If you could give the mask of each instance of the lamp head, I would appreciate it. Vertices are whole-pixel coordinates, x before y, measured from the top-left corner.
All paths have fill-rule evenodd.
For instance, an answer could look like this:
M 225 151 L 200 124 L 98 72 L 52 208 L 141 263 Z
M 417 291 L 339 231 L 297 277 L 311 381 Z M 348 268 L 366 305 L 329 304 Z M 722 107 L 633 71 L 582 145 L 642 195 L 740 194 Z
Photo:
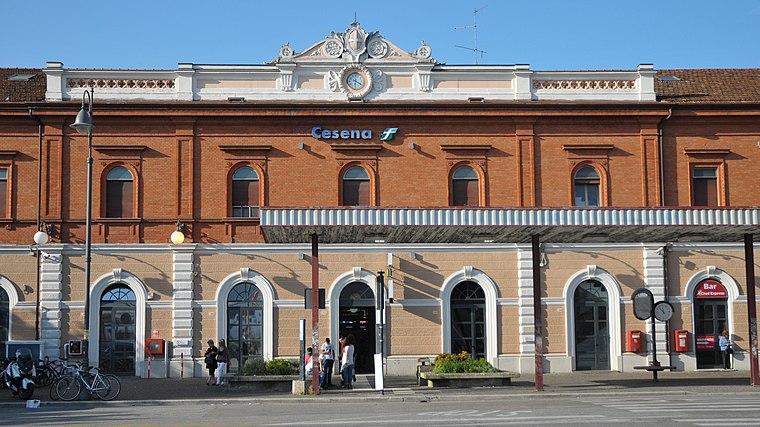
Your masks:
M 48 234 L 41 230 L 40 230 L 35 233 L 33 238 L 36 245 L 43 245 L 47 243 L 49 239 L 49 238 Z
M 92 117 L 88 111 L 83 107 L 77 115 L 74 123 L 69 126 L 76 130 L 80 134 L 87 134 L 94 127 L 92 123 Z
M 181 244 L 184 242 L 185 238 L 184 233 L 184 229 L 185 225 L 178 220 L 176 226 L 176 230 L 170 235 L 170 239 L 173 244 Z

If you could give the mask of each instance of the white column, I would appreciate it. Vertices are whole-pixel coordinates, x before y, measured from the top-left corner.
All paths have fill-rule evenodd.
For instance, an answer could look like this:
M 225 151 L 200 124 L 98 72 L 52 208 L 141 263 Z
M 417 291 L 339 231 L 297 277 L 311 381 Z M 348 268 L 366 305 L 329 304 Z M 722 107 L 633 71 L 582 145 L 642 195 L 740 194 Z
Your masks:
M 62 294 L 62 248 L 48 249 L 40 252 L 40 308 L 41 314 L 40 329 L 40 337 L 43 347 L 43 356 L 47 356 L 53 359 L 64 357 L 63 346 L 61 342 Z
M 665 266 L 662 246 L 646 246 L 643 251 L 644 280 L 647 288 L 652 292 L 655 304 L 656 303 L 665 299 Z M 656 325 L 657 353 L 658 359 L 661 364 L 669 364 L 667 349 L 667 331 L 665 322 L 656 321 Z M 651 354 L 652 344 L 651 338 L 652 334 L 651 325 L 651 320 L 646 321 L 648 338 L 647 341 L 647 349 L 649 354 Z
M 171 377 L 180 377 L 180 370 L 184 370 L 184 375 L 191 378 L 194 371 L 192 362 L 193 348 L 193 310 L 194 252 L 195 245 L 183 245 L 173 249 L 173 275 L 172 328 Z M 184 369 L 180 366 L 184 359 Z
M 517 259 L 518 289 L 518 296 L 519 312 L 518 317 L 520 348 L 519 371 L 522 374 L 531 374 L 535 372 L 535 336 L 534 317 L 533 294 L 532 248 L 530 245 L 518 245 Z

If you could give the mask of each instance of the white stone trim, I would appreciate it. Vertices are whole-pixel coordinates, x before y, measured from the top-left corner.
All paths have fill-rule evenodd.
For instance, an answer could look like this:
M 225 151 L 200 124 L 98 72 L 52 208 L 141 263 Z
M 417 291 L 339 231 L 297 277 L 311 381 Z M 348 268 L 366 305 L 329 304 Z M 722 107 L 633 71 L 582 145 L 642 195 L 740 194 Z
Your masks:
M 397 298 L 391 306 L 404 308 L 409 307 L 440 307 L 440 301 L 437 299 L 405 299 L 399 300 Z
M 713 279 L 719 281 L 726 289 L 728 294 L 727 303 L 727 318 L 729 331 L 732 336 L 737 332 L 734 326 L 734 312 L 733 303 L 737 302 L 740 296 L 739 286 L 736 280 L 726 272 L 714 266 L 707 266 L 693 275 L 688 279 L 683 296 L 691 306 L 693 333 L 695 330 L 696 320 L 696 316 L 694 308 L 694 292 L 699 283 L 707 279 Z M 696 339 L 692 333 L 692 343 L 690 348 L 695 348 L 694 340 Z M 745 300 L 747 295 L 743 295 Z
M 360 267 L 355 267 L 350 271 L 346 272 L 337 277 L 330 286 L 327 292 L 326 300 L 329 301 L 330 324 L 329 327 L 330 335 L 332 340 L 339 336 L 340 330 L 339 319 L 340 299 L 340 295 L 343 289 L 351 283 L 358 282 L 368 285 L 376 300 L 376 278 L 373 273 Z M 376 316 L 376 321 L 380 321 L 379 316 Z
M 41 253 L 40 266 L 40 336 L 43 346 L 43 355 L 52 358 L 58 358 L 62 356 L 61 330 L 62 326 L 62 258 L 63 245 L 62 246 L 48 247 Z M 45 256 L 43 254 L 52 256 Z
M 518 252 L 517 257 L 517 277 L 519 308 L 518 312 L 519 340 L 521 361 L 520 366 L 520 372 L 530 373 L 535 371 L 535 334 L 533 293 L 533 281 L 532 246 L 528 245 L 523 245 Z
M 565 323 L 567 342 L 567 356 L 571 361 L 572 370 L 576 369 L 574 325 L 574 295 L 576 288 L 585 280 L 595 280 L 602 284 L 605 288 L 608 294 L 610 346 L 610 371 L 622 371 L 621 324 L 621 303 L 622 289 L 614 277 L 607 271 L 594 265 L 577 272 L 568 279 L 563 291 L 563 295 L 565 302 Z M 593 271 L 593 275 L 588 274 Z
M 135 293 L 136 301 L 135 337 L 135 376 L 141 376 L 141 368 L 145 359 L 144 344 L 146 336 L 146 320 L 147 288 L 135 275 L 120 268 L 114 268 L 111 273 L 107 273 L 95 280 L 92 285 L 90 291 L 89 326 L 88 355 L 91 366 L 99 366 L 100 311 L 102 294 L 110 285 L 123 284 L 130 288 Z
M 232 273 L 220 282 L 216 292 L 217 326 L 217 340 L 222 339 L 227 340 L 227 301 L 229 294 L 233 287 L 241 283 L 248 282 L 255 284 L 262 293 L 263 303 L 263 319 L 264 323 L 263 330 L 263 357 L 267 360 L 272 360 L 274 356 L 274 324 L 273 303 L 275 299 L 275 294 L 274 289 L 270 282 L 261 274 L 248 268 L 244 267 L 238 272 Z M 203 337 L 206 339 L 212 337 Z
M 647 245 L 642 250 L 644 281 L 647 289 L 651 290 L 655 303 L 664 300 L 666 296 L 665 261 L 664 257 L 667 253 L 667 246 L 663 245 Z M 652 331 L 652 322 L 648 320 L 645 324 L 648 336 L 646 340 L 647 344 L 648 354 L 652 354 L 652 336 L 654 336 L 658 343 L 666 343 L 668 338 L 667 335 L 667 323 L 659 321 L 655 323 L 655 331 Z M 658 356 L 661 360 L 668 355 L 666 344 L 658 347 Z
M 169 305 L 172 309 L 172 356 L 176 357 L 181 354 L 192 354 L 193 332 L 193 303 L 194 293 L 193 288 L 195 275 L 194 262 L 194 256 L 191 248 L 186 248 L 179 246 L 173 252 L 173 275 L 172 300 Z
M 486 359 L 492 364 L 496 364 L 497 352 L 498 332 L 496 302 L 498 295 L 497 287 L 491 278 L 483 272 L 470 266 L 465 266 L 459 271 L 452 274 L 443 282 L 440 294 L 442 326 L 442 352 L 446 353 L 451 352 L 451 318 L 450 320 L 451 293 L 456 285 L 464 281 L 471 281 L 479 284 L 484 291 L 485 299 L 486 343 Z
M 13 311 L 15 307 L 19 304 L 19 296 L 18 291 L 11 281 L 4 276 L 0 275 L 0 288 L 4 290 L 8 296 L 9 300 L 9 308 L 8 331 L 8 340 L 13 340 L 12 330 L 13 328 Z

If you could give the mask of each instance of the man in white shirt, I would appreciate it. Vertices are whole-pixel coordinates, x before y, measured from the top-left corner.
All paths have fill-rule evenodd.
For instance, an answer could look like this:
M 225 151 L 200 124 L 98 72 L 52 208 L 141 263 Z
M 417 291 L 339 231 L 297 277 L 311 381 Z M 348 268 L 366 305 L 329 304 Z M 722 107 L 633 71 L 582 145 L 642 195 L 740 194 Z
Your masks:
M 319 358 L 321 363 L 323 375 L 320 386 L 324 389 L 333 385 L 331 379 L 333 371 L 334 359 L 334 349 L 329 336 L 321 346 Z
M 343 345 L 343 350 L 341 364 L 341 370 L 343 381 L 341 387 L 345 389 L 352 389 L 352 384 L 354 365 L 354 356 L 353 335 L 349 334 L 349 336 L 341 341 Z

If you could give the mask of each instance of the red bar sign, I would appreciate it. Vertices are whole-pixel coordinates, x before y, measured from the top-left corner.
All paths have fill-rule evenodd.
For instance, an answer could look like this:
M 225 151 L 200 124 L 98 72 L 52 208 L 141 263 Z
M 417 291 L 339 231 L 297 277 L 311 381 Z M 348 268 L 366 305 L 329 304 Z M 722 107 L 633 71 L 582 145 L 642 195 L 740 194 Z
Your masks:
M 696 338 L 696 350 L 715 350 L 715 337 L 711 335 L 697 335 Z
M 698 285 L 695 291 L 695 298 L 727 298 L 728 294 L 726 288 L 719 282 L 715 280 L 709 279 L 705 280 Z

